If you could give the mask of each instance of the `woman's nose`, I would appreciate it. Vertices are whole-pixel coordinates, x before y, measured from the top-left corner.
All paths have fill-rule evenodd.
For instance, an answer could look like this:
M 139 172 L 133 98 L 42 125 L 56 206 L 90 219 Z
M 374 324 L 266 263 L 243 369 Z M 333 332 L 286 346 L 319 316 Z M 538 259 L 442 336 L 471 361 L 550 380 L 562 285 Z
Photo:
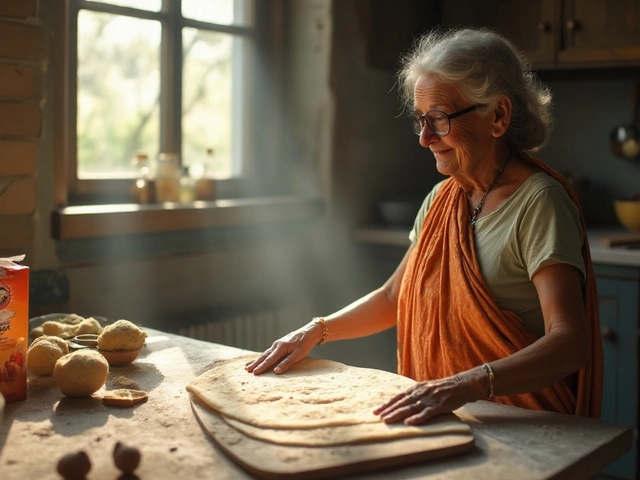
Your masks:
M 427 125 L 422 130 L 419 137 L 419 142 L 422 147 L 427 148 L 432 144 L 438 141 L 441 138 L 433 132 Z

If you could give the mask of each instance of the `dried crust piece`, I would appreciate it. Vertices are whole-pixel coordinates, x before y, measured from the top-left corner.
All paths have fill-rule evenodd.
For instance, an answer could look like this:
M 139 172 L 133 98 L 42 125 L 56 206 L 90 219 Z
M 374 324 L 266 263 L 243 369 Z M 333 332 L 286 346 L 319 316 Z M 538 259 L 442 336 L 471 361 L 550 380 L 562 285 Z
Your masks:
M 105 405 L 127 408 L 146 401 L 148 398 L 148 393 L 140 390 L 128 389 L 117 389 L 105 392 L 102 398 Z

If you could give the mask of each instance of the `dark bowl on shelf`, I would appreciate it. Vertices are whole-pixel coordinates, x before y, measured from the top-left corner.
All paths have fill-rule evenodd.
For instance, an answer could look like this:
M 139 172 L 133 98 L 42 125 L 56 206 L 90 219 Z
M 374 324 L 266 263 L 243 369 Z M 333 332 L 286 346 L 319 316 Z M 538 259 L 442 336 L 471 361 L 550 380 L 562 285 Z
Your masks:
M 377 202 L 376 207 L 378 216 L 381 223 L 388 226 L 407 227 L 412 226 L 421 205 L 421 201 L 417 200 L 391 199 Z

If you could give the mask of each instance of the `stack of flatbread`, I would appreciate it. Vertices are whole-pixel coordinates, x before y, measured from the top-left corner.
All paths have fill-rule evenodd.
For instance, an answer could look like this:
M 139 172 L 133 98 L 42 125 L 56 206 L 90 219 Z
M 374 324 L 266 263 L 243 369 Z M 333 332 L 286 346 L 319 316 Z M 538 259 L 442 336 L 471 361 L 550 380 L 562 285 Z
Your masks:
M 471 435 L 471 428 L 452 414 L 438 417 L 421 426 L 408 426 L 401 423 L 385 425 L 372 410 L 397 394 L 411 387 L 415 382 L 408 378 L 378 370 L 354 367 L 323 359 L 306 358 L 293 366 L 286 373 L 279 375 L 269 372 L 255 376 L 244 369 L 245 364 L 257 356 L 253 355 L 217 362 L 187 386 L 187 390 L 198 397 L 213 411 L 221 416 L 227 424 L 247 436 L 266 442 L 282 445 L 313 447 L 322 447 L 379 441 L 418 436 L 461 433 Z

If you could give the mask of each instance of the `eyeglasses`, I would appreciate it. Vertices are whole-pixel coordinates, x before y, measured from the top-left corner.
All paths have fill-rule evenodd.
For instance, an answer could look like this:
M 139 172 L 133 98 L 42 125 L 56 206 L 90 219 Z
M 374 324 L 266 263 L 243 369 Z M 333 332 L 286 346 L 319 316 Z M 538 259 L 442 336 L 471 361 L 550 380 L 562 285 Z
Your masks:
M 475 110 L 484 105 L 480 104 L 476 104 L 451 114 L 448 114 L 441 110 L 437 109 L 430 110 L 424 114 L 418 111 L 414 111 L 411 116 L 413 123 L 413 132 L 419 137 L 427 124 L 431 131 L 440 137 L 444 137 L 450 133 L 451 125 L 450 120 Z

